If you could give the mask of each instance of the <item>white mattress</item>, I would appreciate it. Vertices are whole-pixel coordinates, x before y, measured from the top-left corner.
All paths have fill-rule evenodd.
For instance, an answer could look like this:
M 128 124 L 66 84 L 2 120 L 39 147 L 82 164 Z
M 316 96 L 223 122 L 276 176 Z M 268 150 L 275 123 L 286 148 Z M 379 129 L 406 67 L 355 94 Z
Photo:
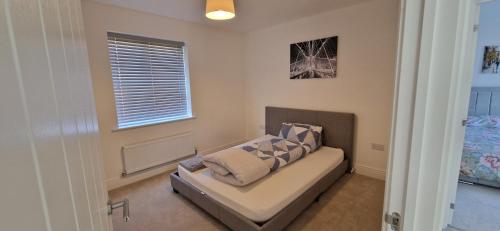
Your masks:
M 321 147 L 321 148 L 303 159 L 299 160 L 288 166 L 286 166 L 256 182 L 243 187 L 237 187 L 224 183 L 213 178 L 207 168 L 194 172 L 190 172 L 181 166 L 178 167 L 180 177 L 222 204 L 238 212 L 249 219 L 258 222 L 267 221 L 284 208 L 341 163 L 344 157 L 342 150 L 328 147 Z

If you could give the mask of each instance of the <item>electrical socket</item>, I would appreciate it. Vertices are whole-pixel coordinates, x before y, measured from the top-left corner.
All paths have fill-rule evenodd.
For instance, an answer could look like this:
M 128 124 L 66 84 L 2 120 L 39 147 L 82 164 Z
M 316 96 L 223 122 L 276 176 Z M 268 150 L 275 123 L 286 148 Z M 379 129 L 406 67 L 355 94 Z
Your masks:
M 265 125 L 262 125 L 262 124 L 257 127 L 261 130 L 265 130 Z
M 382 144 L 371 143 L 371 148 L 374 150 L 381 151 L 385 151 L 385 146 Z

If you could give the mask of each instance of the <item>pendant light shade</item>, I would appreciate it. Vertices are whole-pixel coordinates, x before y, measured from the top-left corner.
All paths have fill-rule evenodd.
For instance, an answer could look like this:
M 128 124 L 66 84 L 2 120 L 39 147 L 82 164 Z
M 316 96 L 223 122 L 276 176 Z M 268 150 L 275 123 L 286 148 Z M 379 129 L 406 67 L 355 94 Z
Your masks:
M 234 4 L 233 0 L 206 0 L 206 17 L 213 20 L 227 20 L 232 18 L 235 17 L 235 13 Z

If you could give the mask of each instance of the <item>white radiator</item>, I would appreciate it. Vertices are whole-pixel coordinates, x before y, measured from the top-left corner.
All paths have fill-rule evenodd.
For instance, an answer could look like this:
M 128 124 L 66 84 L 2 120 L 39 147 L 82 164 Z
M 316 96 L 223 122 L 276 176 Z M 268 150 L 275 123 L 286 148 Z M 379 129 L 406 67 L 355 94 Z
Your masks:
M 193 141 L 193 135 L 190 133 L 185 133 L 177 135 L 166 137 L 122 147 L 123 176 L 144 171 L 153 168 L 165 165 L 195 154 L 195 149 Z

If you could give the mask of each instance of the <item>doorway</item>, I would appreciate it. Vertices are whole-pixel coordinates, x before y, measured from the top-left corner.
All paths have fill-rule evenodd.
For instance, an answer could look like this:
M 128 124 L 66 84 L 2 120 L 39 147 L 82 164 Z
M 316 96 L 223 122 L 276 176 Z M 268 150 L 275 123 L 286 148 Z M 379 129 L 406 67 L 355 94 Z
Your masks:
M 451 205 L 453 212 L 451 227 L 461 230 L 500 230 L 500 105 L 500 31 L 498 27 L 500 23 L 500 0 L 480 2 L 480 10 L 477 43 L 475 53 L 473 77 L 468 110 L 468 117 L 464 122 L 465 130 L 464 143 L 460 163 L 459 180 L 456 190 L 455 202 Z

